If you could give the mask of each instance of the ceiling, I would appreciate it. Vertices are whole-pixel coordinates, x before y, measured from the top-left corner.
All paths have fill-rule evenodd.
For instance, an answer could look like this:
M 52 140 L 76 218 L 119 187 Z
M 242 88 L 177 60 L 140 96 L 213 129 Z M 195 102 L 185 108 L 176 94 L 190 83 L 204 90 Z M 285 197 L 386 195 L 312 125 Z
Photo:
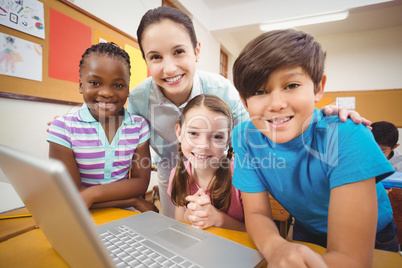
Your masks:
M 280 1 L 268 0 L 177 0 L 187 9 L 220 41 L 230 39 L 231 42 L 235 42 L 240 50 L 251 40 L 263 32 L 259 29 L 259 24 L 272 20 L 276 20 L 310 15 L 338 10 L 349 10 L 349 17 L 345 20 L 298 27 L 298 29 L 305 31 L 317 37 L 324 35 L 329 35 L 360 31 L 364 31 L 401 26 L 402 26 L 402 0 L 385 1 L 379 0 L 339 0 L 335 1 L 325 0 L 282 0 Z M 192 6 L 194 2 L 198 2 L 196 6 Z

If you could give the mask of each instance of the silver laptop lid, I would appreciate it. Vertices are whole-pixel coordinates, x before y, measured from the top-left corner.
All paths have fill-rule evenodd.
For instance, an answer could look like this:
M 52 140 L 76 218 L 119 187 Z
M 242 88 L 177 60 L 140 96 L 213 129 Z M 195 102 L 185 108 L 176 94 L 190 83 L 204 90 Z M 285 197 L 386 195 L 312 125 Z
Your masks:
M 114 265 L 95 231 L 95 224 L 78 191 L 69 176 L 68 172 L 63 164 L 59 161 L 51 159 L 41 159 L 37 157 L 31 156 L 0 144 L 0 167 L 32 215 L 42 231 L 52 246 L 67 263 L 72 267 L 114 267 Z

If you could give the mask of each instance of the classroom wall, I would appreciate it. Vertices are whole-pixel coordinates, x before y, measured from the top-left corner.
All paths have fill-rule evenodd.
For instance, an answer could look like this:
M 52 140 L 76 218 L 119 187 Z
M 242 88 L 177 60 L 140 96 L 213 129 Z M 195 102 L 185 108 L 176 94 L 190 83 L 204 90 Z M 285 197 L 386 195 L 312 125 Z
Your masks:
M 68 0 L 68 1 L 92 14 L 97 17 L 132 36 L 132 37 L 137 38 L 136 34 L 137 28 L 140 22 L 142 15 L 148 10 L 157 7 L 161 5 L 161 0 L 133 0 L 115 1 L 115 2 L 108 0 Z
M 48 103 L 0 98 L 0 120 L 1 124 L 0 131 L 1 143 L 42 158 L 48 158 L 48 144 L 46 140 L 47 136 L 47 122 L 51 121 L 56 115 L 61 115 L 73 110 L 75 106 Z
M 322 44 L 324 50 L 327 51 L 326 70 L 327 78 L 326 91 L 347 91 L 370 90 L 393 89 L 398 89 L 402 88 L 402 81 L 401 77 L 402 71 L 402 26 L 398 27 L 388 28 L 369 31 L 349 33 L 337 35 L 321 36 L 317 37 L 318 41 Z
M 401 63 L 402 53 L 402 27 L 393 28 L 331 36 L 322 36 L 318 38 L 328 52 L 327 72 L 329 79 L 326 89 L 335 91 L 402 88 L 402 80 L 400 79 L 402 71 Z M 46 123 L 56 115 L 64 114 L 70 110 L 72 106 L 0 98 L 0 143 L 5 144 L 45 158 L 49 149 L 46 140 Z M 199 23 L 197 18 L 193 18 L 198 37 L 201 42 L 201 57 L 197 68 L 218 73 L 219 63 L 220 43 Z M 139 18 L 129 18 L 134 22 L 129 24 L 131 29 L 135 29 L 139 26 L 134 23 Z M 230 54 L 229 63 L 231 67 L 237 55 Z M 402 145 L 397 149 L 402 154 Z M 141 5 L 148 1 L 140 1 Z M 100 8 L 94 5 L 96 11 Z M 348 60 L 351 56 L 355 60 Z M 399 143 L 402 143 L 401 137 Z

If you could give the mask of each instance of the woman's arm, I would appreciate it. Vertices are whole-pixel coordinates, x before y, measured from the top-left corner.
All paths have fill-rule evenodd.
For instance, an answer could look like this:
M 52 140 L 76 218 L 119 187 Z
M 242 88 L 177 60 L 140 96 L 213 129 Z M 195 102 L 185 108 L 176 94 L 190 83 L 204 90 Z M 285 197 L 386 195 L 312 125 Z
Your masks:
M 327 267 L 321 256 L 304 245 L 287 241 L 283 238 L 280 235 L 277 227 L 272 219 L 272 215 L 269 198 L 269 194 L 266 190 L 265 192 L 255 193 L 248 193 L 242 192 L 242 197 L 245 214 L 247 232 L 259 250 L 263 255 L 267 261 L 270 267 L 320 267 Z
M 85 189 L 81 192 L 81 194 L 89 207 L 96 203 L 101 203 L 111 201 L 122 201 L 125 207 L 128 202 L 124 200 L 140 197 L 145 194 L 149 184 L 151 169 L 151 159 L 149 147 L 149 140 L 137 146 L 137 147 L 133 156 L 131 174 L 130 178 L 113 183 L 93 186 Z
M 376 193 L 375 178 L 348 184 L 331 189 L 328 219 L 328 232 L 327 253 L 323 255 L 324 260 L 329 266 L 340 267 L 371 267 L 373 258 L 377 221 L 377 197 Z

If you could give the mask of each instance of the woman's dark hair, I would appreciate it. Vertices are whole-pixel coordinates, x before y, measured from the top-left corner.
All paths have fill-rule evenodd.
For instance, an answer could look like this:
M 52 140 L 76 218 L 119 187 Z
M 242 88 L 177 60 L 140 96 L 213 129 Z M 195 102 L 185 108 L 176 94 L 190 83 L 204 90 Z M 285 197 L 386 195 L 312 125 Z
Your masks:
M 144 52 L 142 46 L 142 37 L 147 28 L 152 25 L 160 23 L 165 20 L 170 20 L 183 26 L 186 31 L 187 31 L 189 35 L 194 49 L 196 49 L 197 45 L 197 39 L 193 24 L 191 18 L 181 11 L 175 8 L 170 7 L 166 6 L 162 6 L 154 9 L 151 9 L 144 14 L 140 22 L 139 26 L 137 30 L 137 36 L 138 42 L 143 58 L 145 59 Z

